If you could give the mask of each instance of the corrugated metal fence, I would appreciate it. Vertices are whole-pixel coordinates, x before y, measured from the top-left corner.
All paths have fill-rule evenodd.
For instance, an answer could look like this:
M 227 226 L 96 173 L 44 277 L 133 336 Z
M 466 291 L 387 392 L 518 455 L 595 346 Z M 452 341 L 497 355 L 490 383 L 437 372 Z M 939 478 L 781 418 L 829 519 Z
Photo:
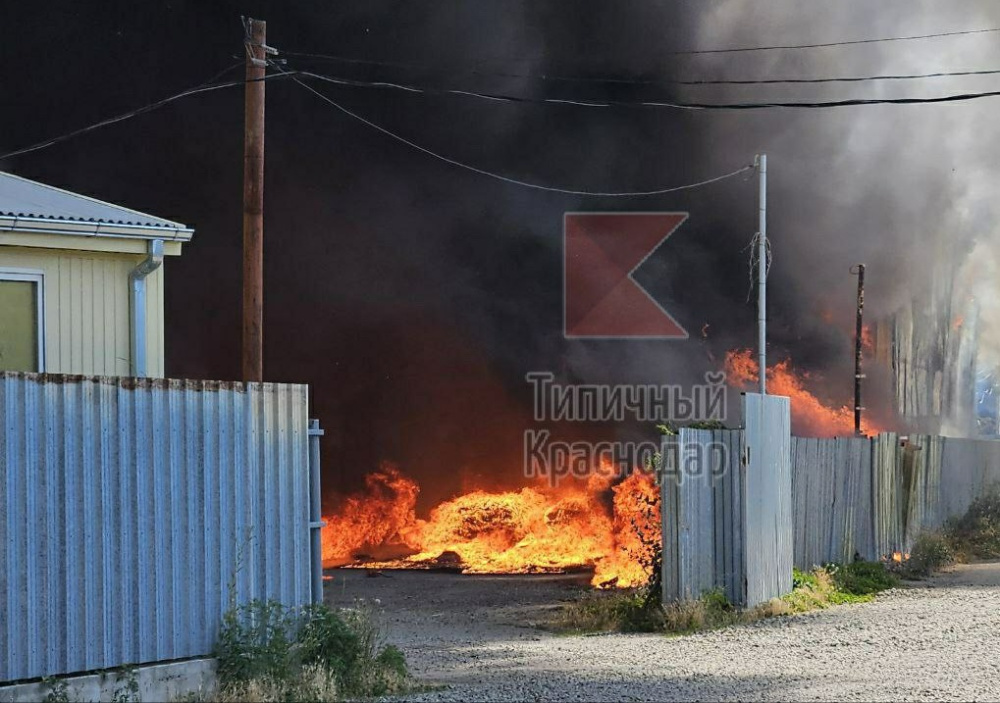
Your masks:
M 1000 484 L 1000 442 L 993 440 L 964 439 L 914 434 L 903 440 L 895 433 L 885 433 L 873 438 L 808 439 L 792 438 L 795 546 L 795 566 L 804 569 L 820 564 L 849 561 L 856 555 L 871 561 L 898 552 L 908 552 L 921 531 L 940 529 L 948 519 L 963 515 L 975 498 Z
M 667 600 L 693 599 L 715 588 L 723 588 L 731 602 L 738 603 L 743 601 L 742 476 L 740 461 L 742 431 L 738 430 L 700 430 L 683 428 L 675 436 L 667 438 L 664 447 L 663 509 L 664 549 L 664 593 Z
M 856 552 L 869 559 L 874 558 L 875 550 L 872 529 L 872 448 L 870 440 L 862 438 L 817 439 L 792 437 L 791 444 L 793 503 L 793 521 L 796 527 L 794 550 L 796 567 L 806 568 L 814 564 L 850 561 Z
M 705 430 L 683 429 L 665 442 L 662 488 L 664 556 L 663 565 L 663 591 L 665 600 L 691 599 L 716 588 L 722 589 L 733 603 L 754 605 L 791 591 L 792 549 L 791 475 L 789 461 L 789 407 L 787 398 L 744 394 L 745 430 Z
M 990 488 L 1000 486 L 1000 441 L 976 440 L 944 438 L 941 450 L 941 459 L 940 482 L 941 488 L 940 507 L 942 519 L 959 516 L 965 513 L 971 503 L 976 497 L 985 494 Z
M 308 395 L 307 386 L 18 374 L 0 372 L 0 508 L 0 682 L 203 655 L 211 651 L 222 615 L 231 599 L 274 598 L 294 607 L 312 601 Z

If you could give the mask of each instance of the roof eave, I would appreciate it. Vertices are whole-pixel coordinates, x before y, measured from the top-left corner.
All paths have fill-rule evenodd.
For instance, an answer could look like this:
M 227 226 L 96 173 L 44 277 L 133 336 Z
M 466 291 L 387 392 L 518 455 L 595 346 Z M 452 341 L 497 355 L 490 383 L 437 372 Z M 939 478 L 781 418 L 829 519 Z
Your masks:
M 76 236 L 86 236 L 107 238 L 158 239 L 173 241 L 187 242 L 191 240 L 194 230 L 179 224 L 175 226 L 145 225 L 50 218 L 45 218 L 26 216 L 0 215 L 0 231 L 48 234 L 64 234 Z

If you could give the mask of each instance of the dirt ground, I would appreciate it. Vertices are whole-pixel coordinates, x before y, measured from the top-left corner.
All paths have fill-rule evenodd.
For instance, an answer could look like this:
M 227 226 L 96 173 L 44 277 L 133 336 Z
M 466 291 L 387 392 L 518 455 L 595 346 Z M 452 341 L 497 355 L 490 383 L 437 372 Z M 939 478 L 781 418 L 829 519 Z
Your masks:
M 435 688 L 409 697 L 423 700 L 1000 700 L 1000 563 L 963 566 L 929 580 L 885 593 L 871 603 L 847 606 L 684 637 L 656 635 L 557 636 L 535 627 L 548 613 L 586 588 L 588 576 L 467 576 L 436 572 L 399 571 L 372 578 L 362 571 L 333 570 L 327 585 L 328 602 L 347 607 L 357 598 L 380 600 L 390 641 L 404 649 L 416 677 Z

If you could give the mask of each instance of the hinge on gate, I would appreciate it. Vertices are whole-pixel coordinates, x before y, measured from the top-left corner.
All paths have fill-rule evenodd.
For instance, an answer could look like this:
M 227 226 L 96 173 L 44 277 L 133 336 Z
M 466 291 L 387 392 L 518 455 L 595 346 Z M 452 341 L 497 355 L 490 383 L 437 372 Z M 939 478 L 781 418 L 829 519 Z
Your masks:
M 309 529 L 319 529 L 327 526 L 327 521 L 323 520 L 318 521 L 313 521 L 309 522 Z

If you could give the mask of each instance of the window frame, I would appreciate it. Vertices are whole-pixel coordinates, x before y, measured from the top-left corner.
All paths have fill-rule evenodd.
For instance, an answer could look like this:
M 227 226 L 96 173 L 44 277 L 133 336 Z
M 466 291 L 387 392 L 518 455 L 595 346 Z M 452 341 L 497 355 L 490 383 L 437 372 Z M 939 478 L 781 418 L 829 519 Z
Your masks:
M 38 269 L 7 267 L 0 266 L 0 281 L 21 281 L 35 283 L 37 324 L 37 336 L 36 345 L 38 362 L 36 372 L 45 373 L 45 271 Z

